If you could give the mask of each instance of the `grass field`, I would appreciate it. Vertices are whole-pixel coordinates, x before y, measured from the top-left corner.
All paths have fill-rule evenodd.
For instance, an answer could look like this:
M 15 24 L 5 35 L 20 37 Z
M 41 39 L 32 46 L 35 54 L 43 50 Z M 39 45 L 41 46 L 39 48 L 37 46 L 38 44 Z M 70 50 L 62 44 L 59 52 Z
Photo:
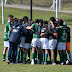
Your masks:
M 25 64 L 27 65 L 21 64 L 14 65 L 12 64 L 8 65 L 8 64 L 2 61 L 2 54 L 3 50 L 4 46 L 3 48 L 3 43 L 4 29 L 5 25 L 2 25 L 1 20 L 1 16 L 2 18 L 1 13 L 1 6 L 0 8 L 0 72 L 24 72 L 22 71 L 27 72 L 72 72 L 72 64 L 71 66 L 67 65 L 62 65 L 64 66 L 58 65 L 53 66 L 51 65 L 35 65 Z M 8 14 L 12 14 L 16 17 L 21 18 L 26 15 L 27 16 L 30 18 L 30 13 L 29 12 L 31 11 L 27 10 L 20 9 L 10 8 L 5 8 L 5 13 L 4 11 L 5 19 L 5 24 L 7 22 L 7 18 Z M 37 19 L 35 18 L 40 18 L 41 20 L 41 18 L 45 20 L 49 20 L 50 17 L 54 16 L 55 18 L 55 12 L 51 12 L 41 11 L 33 11 L 33 20 Z M 66 13 L 59 13 L 59 17 L 65 20 L 66 20 L 68 25 L 71 29 L 72 30 L 72 14 Z M 72 42 L 71 43 L 71 48 L 72 48 Z M 59 61 L 59 56 L 57 58 Z M 71 49 L 71 53 L 72 53 L 72 49 Z M 72 36 L 72 31 L 71 33 Z M 72 39 L 70 40 L 72 41 Z

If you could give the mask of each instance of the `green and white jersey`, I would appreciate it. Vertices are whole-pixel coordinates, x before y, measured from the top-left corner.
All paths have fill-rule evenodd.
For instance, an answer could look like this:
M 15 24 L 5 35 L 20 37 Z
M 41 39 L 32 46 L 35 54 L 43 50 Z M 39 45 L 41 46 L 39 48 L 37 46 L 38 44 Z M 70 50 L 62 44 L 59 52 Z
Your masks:
M 39 38 L 38 33 L 37 35 L 38 31 L 38 23 L 34 23 L 30 26 L 33 28 L 33 38 Z
M 66 42 L 66 28 L 63 26 L 59 26 L 61 27 L 57 27 L 58 37 L 58 42 Z
M 5 27 L 4 34 L 4 41 L 8 41 L 9 39 L 10 29 L 11 23 L 9 22 L 8 21 Z

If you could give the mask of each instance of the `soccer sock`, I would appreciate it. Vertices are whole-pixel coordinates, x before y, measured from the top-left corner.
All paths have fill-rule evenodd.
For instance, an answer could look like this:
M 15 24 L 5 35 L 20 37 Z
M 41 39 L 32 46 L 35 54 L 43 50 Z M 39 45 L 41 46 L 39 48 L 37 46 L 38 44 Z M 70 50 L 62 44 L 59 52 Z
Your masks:
M 21 63 L 21 57 L 22 59 L 21 54 L 21 49 L 20 51 L 20 60 L 19 60 Z M 24 54 L 24 53 L 23 52 L 23 54 Z
M 25 52 L 23 52 L 23 61 L 26 62 Z
M 20 51 L 18 51 L 17 60 L 18 60 L 20 55 Z
M 32 53 L 32 62 L 34 62 L 35 54 L 36 53 Z
M 63 54 L 60 54 L 60 59 L 61 63 L 64 62 Z
M 5 59 L 6 55 L 7 54 L 3 54 L 3 59 Z
M 45 62 L 47 62 L 48 54 L 45 54 Z
M 70 61 L 72 64 L 72 56 L 70 52 L 69 55 Z
M 55 63 L 55 60 L 53 58 L 52 63 Z
M 65 52 L 63 55 L 63 57 L 67 62 L 67 54 Z
M 37 51 L 35 51 L 35 60 L 37 57 Z
M 11 57 L 10 61 L 12 61 L 13 57 L 13 52 L 12 50 Z
M 30 59 L 30 49 L 28 49 L 28 59 Z
M 43 54 L 41 54 L 41 62 L 43 62 Z

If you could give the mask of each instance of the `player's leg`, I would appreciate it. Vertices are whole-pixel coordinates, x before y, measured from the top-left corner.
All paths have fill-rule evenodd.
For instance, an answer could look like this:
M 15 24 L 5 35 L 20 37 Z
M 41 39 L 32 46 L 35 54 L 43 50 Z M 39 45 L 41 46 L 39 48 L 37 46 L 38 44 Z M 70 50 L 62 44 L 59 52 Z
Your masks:
M 41 48 L 40 38 L 38 38 L 37 41 L 37 45 L 38 49 L 37 47 L 38 55 L 38 62 L 36 63 L 40 64 L 40 58 L 41 54 L 41 50 L 40 46 Z
M 55 63 L 54 54 L 54 50 L 56 46 L 57 42 L 57 40 L 55 39 L 51 39 L 53 40 L 49 40 L 49 47 L 51 51 L 52 62 L 52 66 L 53 65 L 57 64 Z
M 43 55 L 44 49 L 41 49 L 41 53 L 40 57 L 41 61 L 41 64 L 44 64 L 43 59 Z
M 48 50 L 46 48 L 45 50 L 45 60 L 44 65 L 48 64 L 47 63 L 48 54 Z
M 13 43 L 9 42 L 10 48 L 9 46 L 8 55 L 8 60 L 5 61 L 9 64 L 10 63 L 11 55 L 11 54 L 13 50 L 13 46 L 14 48 Z
M 58 42 L 57 49 L 59 53 L 60 59 L 60 64 L 63 65 L 64 63 L 63 52 L 62 53 L 63 43 L 62 42 Z
M 3 61 L 5 61 L 6 57 L 6 53 L 9 46 L 9 41 L 4 41 L 4 45 L 3 56 Z
M 67 65 L 69 62 L 67 59 L 66 48 L 66 43 L 63 43 L 63 53 L 64 61 Z
M 28 50 L 28 60 L 26 61 L 30 61 L 30 47 Z
M 18 44 L 17 43 L 13 43 L 13 64 L 17 64 L 17 50 Z
M 70 50 L 70 42 L 67 42 L 66 45 L 66 49 L 69 56 L 70 62 L 71 64 L 72 62 L 72 56 Z
M 37 44 L 37 38 L 33 38 L 32 41 L 31 45 L 32 47 L 32 60 L 31 64 L 34 64 L 35 55 L 35 51 Z
M 23 47 L 23 64 L 26 64 L 27 63 L 26 59 L 28 51 L 28 50 L 30 47 L 30 43 L 25 43 Z
M 63 65 L 64 64 L 64 60 L 62 50 L 58 50 L 60 57 L 60 61 L 61 63 L 59 64 Z

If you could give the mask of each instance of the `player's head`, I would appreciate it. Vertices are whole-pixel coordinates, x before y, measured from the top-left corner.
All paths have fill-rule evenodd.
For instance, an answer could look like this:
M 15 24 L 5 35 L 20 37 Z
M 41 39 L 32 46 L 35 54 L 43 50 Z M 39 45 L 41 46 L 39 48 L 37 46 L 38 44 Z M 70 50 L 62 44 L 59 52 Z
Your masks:
M 12 22 L 14 16 L 12 15 L 8 15 L 8 21 L 11 22 Z
M 43 21 L 43 25 L 48 24 L 48 21 Z
M 51 17 L 50 19 L 50 23 L 51 22 L 55 23 L 56 21 L 57 20 L 53 17 Z
M 40 21 L 41 20 L 37 19 L 36 18 L 35 23 L 38 23 L 38 25 Z
M 30 19 L 26 16 L 24 16 L 23 19 L 24 23 L 27 23 L 29 20 Z
M 63 26 L 63 21 L 64 20 L 60 19 L 59 18 L 58 23 L 60 26 Z
M 39 19 L 39 25 L 42 26 L 43 26 L 43 19 Z
M 23 19 L 19 19 L 18 22 L 21 24 L 23 24 Z

